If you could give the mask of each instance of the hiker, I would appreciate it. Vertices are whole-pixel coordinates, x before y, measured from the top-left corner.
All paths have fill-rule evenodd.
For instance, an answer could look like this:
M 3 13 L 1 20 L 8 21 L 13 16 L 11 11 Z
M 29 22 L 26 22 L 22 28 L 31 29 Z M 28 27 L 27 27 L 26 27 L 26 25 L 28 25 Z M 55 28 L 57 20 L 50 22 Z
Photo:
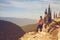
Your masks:
M 42 17 L 41 15 L 39 21 L 38 19 L 38 23 L 37 32 L 40 28 L 40 33 L 42 30 L 43 21 L 42 23 Z

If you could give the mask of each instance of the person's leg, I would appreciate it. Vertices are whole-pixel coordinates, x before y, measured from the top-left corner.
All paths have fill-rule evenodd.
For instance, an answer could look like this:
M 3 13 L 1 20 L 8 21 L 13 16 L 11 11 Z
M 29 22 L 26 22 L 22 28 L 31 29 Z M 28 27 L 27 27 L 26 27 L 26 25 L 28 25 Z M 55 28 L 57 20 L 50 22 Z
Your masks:
M 40 26 L 39 24 L 37 27 L 37 33 Z
M 43 25 L 40 26 L 42 27 L 41 30 L 43 29 Z
M 42 30 L 42 25 L 40 25 L 40 33 Z

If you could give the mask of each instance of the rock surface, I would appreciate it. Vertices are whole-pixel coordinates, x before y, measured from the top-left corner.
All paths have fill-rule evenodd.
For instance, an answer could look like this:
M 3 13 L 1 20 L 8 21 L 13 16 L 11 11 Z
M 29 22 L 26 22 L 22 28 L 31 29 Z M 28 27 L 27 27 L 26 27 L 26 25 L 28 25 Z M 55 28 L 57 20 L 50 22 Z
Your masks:
M 59 17 L 55 19 L 50 23 L 50 24 L 46 26 L 47 28 L 45 30 L 44 26 L 45 27 L 43 23 L 43 28 L 41 33 L 38 29 L 38 32 L 29 32 L 23 35 L 25 36 L 22 37 L 18 39 L 21 40 L 60 40 L 60 30 L 59 32 L 60 28 L 60 17 Z M 48 31 L 49 29 L 49 33 Z
M 18 40 L 53 40 L 52 37 L 52 35 L 48 33 L 44 32 L 36 32 L 38 33 L 32 32 L 28 32 L 30 33 L 27 33 L 22 37 Z

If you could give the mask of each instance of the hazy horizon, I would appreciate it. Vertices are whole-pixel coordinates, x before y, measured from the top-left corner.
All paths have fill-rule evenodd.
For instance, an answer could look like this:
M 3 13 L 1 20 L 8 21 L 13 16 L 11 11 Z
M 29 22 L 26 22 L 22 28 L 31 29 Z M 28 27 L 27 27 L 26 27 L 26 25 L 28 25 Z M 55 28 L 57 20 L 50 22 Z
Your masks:
M 50 7 L 53 15 L 54 11 L 55 13 L 59 13 L 60 11 L 60 0 L 0 0 L 0 17 L 10 17 L 21 18 L 25 18 L 34 19 L 38 19 L 41 14 L 44 18 L 44 13 L 46 8 L 47 8 L 47 10 L 50 3 Z

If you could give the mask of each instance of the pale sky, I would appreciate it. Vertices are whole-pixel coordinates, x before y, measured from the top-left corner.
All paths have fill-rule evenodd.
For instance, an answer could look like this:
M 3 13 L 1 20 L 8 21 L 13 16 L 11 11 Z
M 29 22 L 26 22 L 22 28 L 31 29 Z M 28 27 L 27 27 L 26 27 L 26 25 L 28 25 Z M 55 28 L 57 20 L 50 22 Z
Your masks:
M 59 13 L 60 9 L 60 0 L 0 0 L 0 17 L 9 17 L 22 18 L 27 18 L 34 19 L 38 19 L 40 15 L 44 16 L 45 9 L 48 8 L 49 3 L 52 11 L 52 15 L 55 11 L 55 13 Z

